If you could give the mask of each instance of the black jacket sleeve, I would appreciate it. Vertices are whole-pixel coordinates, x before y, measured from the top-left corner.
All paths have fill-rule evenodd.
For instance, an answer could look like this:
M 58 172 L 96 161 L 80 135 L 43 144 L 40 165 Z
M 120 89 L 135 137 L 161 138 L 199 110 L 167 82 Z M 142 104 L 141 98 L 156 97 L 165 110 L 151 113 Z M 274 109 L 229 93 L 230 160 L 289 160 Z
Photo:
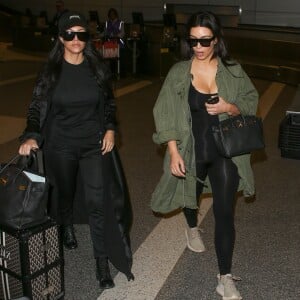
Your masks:
M 115 100 L 112 89 L 111 87 L 108 87 L 105 93 L 104 106 L 104 126 L 105 130 L 116 130 L 117 125 L 116 122 L 116 107 Z
M 47 107 L 47 103 L 46 99 L 43 99 L 45 94 L 45 89 L 42 78 L 42 76 L 40 73 L 37 80 L 33 91 L 32 100 L 29 106 L 27 117 L 27 122 L 26 127 L 23 133 L 19 138 L 20 142 L 24 142 L 26 140 L 31 138 L 36 140 L 39 145 L 42 143 L 41 128 L 42 117 L 45 117 L 46 107 Z

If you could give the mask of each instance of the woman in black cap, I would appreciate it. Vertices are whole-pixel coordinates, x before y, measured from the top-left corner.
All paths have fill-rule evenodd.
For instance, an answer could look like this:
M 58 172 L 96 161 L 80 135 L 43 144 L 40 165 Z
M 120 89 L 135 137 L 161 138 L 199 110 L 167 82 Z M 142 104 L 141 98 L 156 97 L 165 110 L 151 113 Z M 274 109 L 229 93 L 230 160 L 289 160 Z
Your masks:
M 116 126 L 115 113 L 116 109 L 110 81 L 111 73 L 101 57 L 94 47 L 87 31 L 87 23 L 82 14 L 74 12 L 68 12 L 59 19 L 59 36 L 37 81 L 33 93 L 33 97 L 29 110 L 26 129 L 20 139 L 22 143 L 19 149 L 20 155 L 29 155 L 30 151 L 43 146 L 45 161 L 46 172 L 53 189 L 50 205 L 51 216 L 55 218 L 61 226 L 64 245 L 67 249 L 73 249 L 77 247 L 73 226 L 73 206 L 78 179 L 84 191 L 84 196 L 80 198 L 81 204 L 86 206 L 88 213 L 88 218 L 96 263 L 97 275 L 101 288 L 111 288 L 115 285 L 110 274 L 108 259 L 113 263 L 116 268 L 126 274 L 128 280 L 133 279 L 131 271 L 132 257 L 129 242 L 128 232 L 130 227 L 131 213 L 127 189 L 120 162 L 115 147 L 115 132 Z

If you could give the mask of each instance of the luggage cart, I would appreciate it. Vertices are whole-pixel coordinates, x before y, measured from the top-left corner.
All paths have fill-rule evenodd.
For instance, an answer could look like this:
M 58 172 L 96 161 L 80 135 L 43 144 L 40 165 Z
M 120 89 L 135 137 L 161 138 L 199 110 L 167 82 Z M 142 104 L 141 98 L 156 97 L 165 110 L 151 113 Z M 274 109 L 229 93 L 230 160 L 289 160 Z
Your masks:
M 119 41 L 116 39 L 109 39 L 111 40 L 104 41 L 102 44 L 101 52 L 104 59 L 109 59 L 116 60 L 117 64 L 117 75 L 119 79 L 120 77 L 120 48 Z

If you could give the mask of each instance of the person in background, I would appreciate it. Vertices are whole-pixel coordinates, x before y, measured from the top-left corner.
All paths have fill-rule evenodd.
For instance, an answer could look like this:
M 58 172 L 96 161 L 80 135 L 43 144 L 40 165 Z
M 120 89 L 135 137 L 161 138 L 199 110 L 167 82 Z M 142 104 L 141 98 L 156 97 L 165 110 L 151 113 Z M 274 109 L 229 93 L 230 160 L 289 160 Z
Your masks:
M 108 11 L 107 17 L 108 17 L 107 21 L 105 23 L 104 33 L 104 37 L 107 39 L 118 39 L 121 46 L 125 45 L 124 37 L 125 33 L 124 28 L 124 22 L 119 19 L 119 16 L 117 10 L 111 7 Z
M 61 0 L 57 0 L 55 5 L 56 7 L 56 11 L 55 15 L 54 15 L 51 23 L 50 30 L 52 34 L 57 35 L 58 33 L 58 24 L 60 17 L 69 11 L 69 10 L 65 8 L 65 6 L 64 1 Z
M 78 180 L 84 191 L 84 195 L 80 198 L 82 205 L 87 208 L 88 220 L 96 265 L 96 274 L 101 288 L 106 289 L 114 287 L 114 283 L 110 273 L 108 259 L 131 280 L 133 276 L 131 272 L 132 258 L 128 234 L 130 213 L 128 209 L 128 197 L 124 180 L 120 163 L 116 155 L 115 142 L 116 119 L 115 114 L 116 107 L 111 86 L 111 72 L 93 45 L 87 30 L 87 22 L 82 14 L 75 12 L 67 12 L 59 20 L 58 26 L 59 32 L 57 41 L 49 55 L 48 60 L 38 77 L 33 93 L 32 101 L 29 108 L 26 128 L 20 139 L 22 143 L 19 149 L 20 155 L 28 155 L 30 151 L 42 147 L 45 158 L 45 170 L 55 196 L 50 199 L 50 215 L 61 225 L 63 242 L 66 249 L 73 249 L 78 248 L 73 226 L 73 204 Z
M 226 48 L 221 26 L 217 17 L 212 12 L 199 12 L 191 16 L 187 24 L 187 42 L 189 46 L 189 59 L 175 64 L 169 72 L 161 89 L 153 110 L 156 128 L 156 132 L 153 137 L 154 141 L 159 144 L 167 144 L 167 148 L 163 175 L 152 196 L 151 203 L 152 210 L 161 213 L 166 213 L 182 207 L 188 225 L 185 231 L 188 248 L 195 252 L 202 252 L 206 250 L 197 228 L 198 200 L 202 192 L 212 192 L 213 200 L 213 210 L 215 221 L 215 230 L 214 239 L 219 271 L 216 291 L 224 299 L 243 299 L 236 287 L 232 273 L 232 261 L 235 238 L 234 215 L 234 207 L 237 190 L 243 190 L 245 197 L 255 194 L 253 175 L 251 167 L 249 154 L 235 157 L 231 159 L 223 157 L 218 153 L 213 137 L 211 127 L 218 124 L 220 120 L 241 114 L 250 115 L 256 115 L 258 99 L 258 93 L 247 75 L 239 64 L 231 59 Z
M 112 59 L 110 59 L 110 65 L 113 72 L 117 73 L 119 72 L 124 74 L 125 72 L 125 63 L 124 59 L 125 55 L 125 38 L 124 23 L 123 21 L 119 19 L 118 11 L 114 8 L 110 8 L 108 11 L 107 18 L 102 36 L 103 36 L 104 40 L 104 41 L 108 41 L 118 43 L 119 49 L 119 56 L 118 60 Z

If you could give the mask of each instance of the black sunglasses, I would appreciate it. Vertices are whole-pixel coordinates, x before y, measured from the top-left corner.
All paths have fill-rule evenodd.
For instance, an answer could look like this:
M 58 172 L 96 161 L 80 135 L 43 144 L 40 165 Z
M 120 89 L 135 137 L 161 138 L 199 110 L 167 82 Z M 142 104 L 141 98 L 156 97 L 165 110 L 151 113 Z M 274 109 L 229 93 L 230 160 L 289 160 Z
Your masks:
M 66 41 L 71 41 L 75 38 L 75 34 L 77 36 L 78 40 L 85 42 L 88 40 L 89 36 L 88 32 L 83 31 L 81 32 L 68 31 L 64 31 L 62 34 L 63 39 Z
M 189 47 L 196 47 L 198 44 L 199 42 L 202 47 L 209 47 L 211 43 L 214 39 L 216 37 L 213 37 L 209 38 L 203 38 L 197 39 L 191 38 L 187 39 L 187 43 L 191 46 Z

